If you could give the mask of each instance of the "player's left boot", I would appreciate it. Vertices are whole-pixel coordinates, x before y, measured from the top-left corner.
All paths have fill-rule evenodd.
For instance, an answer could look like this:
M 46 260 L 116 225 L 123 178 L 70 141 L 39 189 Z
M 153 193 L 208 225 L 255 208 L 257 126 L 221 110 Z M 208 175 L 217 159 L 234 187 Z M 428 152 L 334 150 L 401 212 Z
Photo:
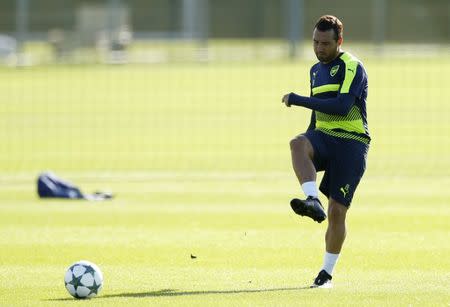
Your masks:
M 311 288 L 332 288 L 333 286 L 331 281 L 332 277 L 332 276 L 328 274 L 325 270 L 321 270 L 318 275 L 315 279 L 313 283 L 310 287 Z
M 296 214 L 303 216 L 307 216 L 311 218 L 316 222 L 320 223 L 326 219 L 326 214 L 318 198 L 313 197 L 309 196 L 306 200 L 295 199 L 297 198 L 292 199 L 290 203 L 291 207 Z

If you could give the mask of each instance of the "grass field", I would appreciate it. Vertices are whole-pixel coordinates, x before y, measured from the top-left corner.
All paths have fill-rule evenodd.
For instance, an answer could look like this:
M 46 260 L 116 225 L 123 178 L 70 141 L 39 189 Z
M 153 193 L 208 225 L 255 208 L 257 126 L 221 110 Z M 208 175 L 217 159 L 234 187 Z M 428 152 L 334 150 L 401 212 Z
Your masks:
M 290 164 L 289 139 L 307 128 L 310 112 L 299 108 L 285 108 L 280 102 L 282 94 L 289 91 L 308 93 L 308 72 L 311 62 L 152 65 L 148 66 L 56 66 L 21 69 L 0 68 L 0 142 L 0 306 L 55 306 L 86 305 L 85 301 L 74 301 L 65 290 L 63 280 L 65 270 L 73 262 L 84 258 L 99 265 L 105 277 L 104 288 L 100 296 L 89 301 L 90 306 L 206 305 L 225 306 L 255 305 L 418 306 L 448 306 L 450 274 L 450 207 L 450 87 L 450 57 L 416 59 L 365 59 L 370 85 L 368 112 L 372 138 L 368 168 L 348 216 L 349 234 L 335 273 L 333 290 L 314 290 L 306 289 L 322 265 L 323 237 L 326 225 L 299 218 L 290 211 L 289 199 L 301 194 Z M 48 169 L 75 183 L 87 192 L 97 189 L 111 189 L 117 196 L 113 201 L 100 203 L 76 201 L 42 201 L 35 196 L 35 180 L 39 172 Z

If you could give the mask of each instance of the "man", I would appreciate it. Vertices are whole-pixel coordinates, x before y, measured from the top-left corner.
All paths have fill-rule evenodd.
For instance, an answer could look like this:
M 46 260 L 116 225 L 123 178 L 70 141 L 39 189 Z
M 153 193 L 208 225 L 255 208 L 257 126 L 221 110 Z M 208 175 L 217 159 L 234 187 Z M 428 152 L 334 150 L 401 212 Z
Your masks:
M 331 281 L 334 267 L 339 256 L 346 234 L 345 218 L 356 188 L 365 170 L 367 153 L 370 141 L 367 124 L 366 103 L 368 85 L 366 72 L 360 61 L 350 54 L 341 50 L 343 39 L 343 26 L 341 21 L 334 16 L 326 15 L 319 18 L 313 30 L 313 43 L 314 51 L 319 62 L 311 67 L 310 74 L 310 98 L 292 93 L 284 95 L 282 102 L 289 107 L 293 105 L 307 108 L 312 110 L 311 122 L 306 132 L 294 138 L 290 143 L 293 167 L 295 173 L 306 196 L 306 200 L 292 199 L 291 206 L 294 212 L 302 216 L 307 216 L 320 223 L 327 217 L 319 200 L 316 182 L 316 172 L 325 171 L 319 190 L 328 198 L 328 226 L 325 237 L 326 249 L 323 266 L 311 287 L 328 288 L 332 286 Z

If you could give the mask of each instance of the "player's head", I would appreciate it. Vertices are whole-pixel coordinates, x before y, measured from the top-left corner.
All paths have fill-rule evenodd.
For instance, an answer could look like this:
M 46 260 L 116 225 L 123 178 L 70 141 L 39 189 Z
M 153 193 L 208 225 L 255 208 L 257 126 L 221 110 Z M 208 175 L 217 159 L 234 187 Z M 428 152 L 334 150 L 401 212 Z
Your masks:
M 313 43 L 314 51 L 318 60 L 324 63 L 328 63 L 336 58 L 340 51 L 340 47 L 343 41 L 343 25 L 341 21 L 336 17 L 331 15 L 324 15 L 318 19 L 314 28 L 313 35 Z

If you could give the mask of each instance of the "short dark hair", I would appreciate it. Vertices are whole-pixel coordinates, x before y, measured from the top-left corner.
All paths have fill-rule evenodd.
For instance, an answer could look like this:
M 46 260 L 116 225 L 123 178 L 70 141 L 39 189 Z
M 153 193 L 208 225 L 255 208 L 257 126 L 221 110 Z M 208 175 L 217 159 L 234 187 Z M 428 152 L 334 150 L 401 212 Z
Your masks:
M 334 31 L 335 35 L 335 40 L 337 41 L 338 39 L 343 37 L 343 23 L 336 17 L 332 15 L 325 15 L 320 17 L 317 21 L 314 28 L 320 31 L 327 31 L 331 29 Z

